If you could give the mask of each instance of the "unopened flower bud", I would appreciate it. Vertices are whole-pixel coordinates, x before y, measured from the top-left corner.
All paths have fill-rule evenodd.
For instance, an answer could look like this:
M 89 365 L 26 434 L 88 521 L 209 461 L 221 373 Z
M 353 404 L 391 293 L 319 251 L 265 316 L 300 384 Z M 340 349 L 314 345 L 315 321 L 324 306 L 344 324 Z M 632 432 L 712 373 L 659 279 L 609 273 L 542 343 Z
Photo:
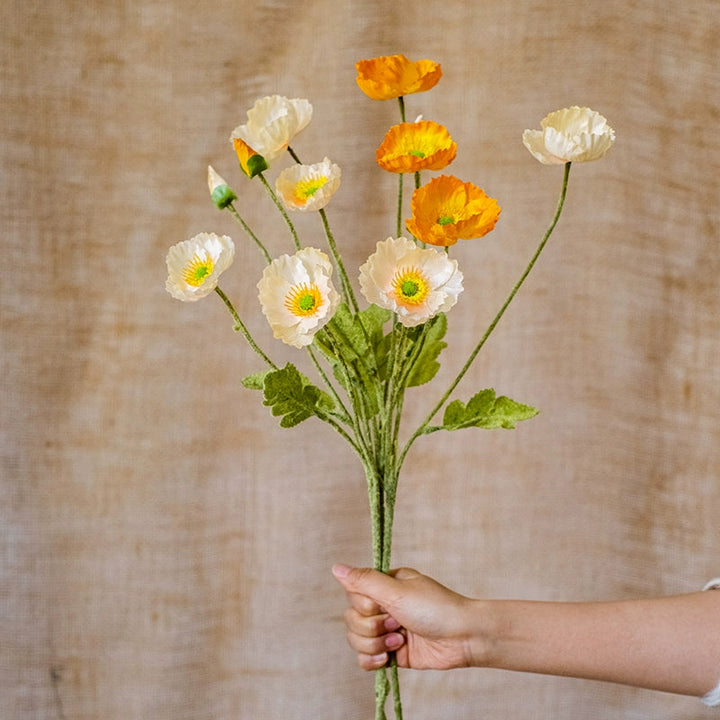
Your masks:
M 248 145 L 241 137 L 231 137 L 238 159 L 241 168 L 248 177 L 252 178 L 268 169 L 268 164 L 265 158 Z
M 208 165 L 208 185 L 212 200 L 219 209 L 224 209 L 234 201 L 238 197 L 228 185 L 226 181 L 215 171 L 213 167 Z

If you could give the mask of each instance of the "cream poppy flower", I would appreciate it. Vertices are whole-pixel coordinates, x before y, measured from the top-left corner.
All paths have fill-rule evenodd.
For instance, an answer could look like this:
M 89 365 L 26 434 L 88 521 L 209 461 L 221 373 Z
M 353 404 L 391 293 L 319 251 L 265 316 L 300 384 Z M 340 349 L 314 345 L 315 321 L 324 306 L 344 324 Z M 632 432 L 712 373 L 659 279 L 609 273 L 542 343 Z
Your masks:
M 586 107 L 573 106 L 549 114 L 541 122 L 542 130 L 525 130 L 523 134 L 523 143 L 535 158 L 544 164 L 563 164 L 567 162 L 585 162 L 595 160 L 604 156 L 614 142 L 615 136 L 614 130 L 608 125 L 605 117 Z
M 236 138 L 240 139 L 261 156 L 270 163 L 286 150 L 293 138 L 308 125 L 312 117 L 313 108 L 307 99 L 290 99 L 277 95 L 260 98 L 247 113 L 247 123 L 236 128 L 231 135 L 231 142 Z
M 326 157 L 321 163 L 310 165 L 294 165 L 282 171 L 276 181 L 276 189 L 286 206 L 291 210 L 308 211 L 316 211 L 325 207 L 340 185 L 341 169 Z
M 431 248 L 421 248 L 414 242 L 404 237 L 390 238 L 377 243 L 376 250 L 360 268 L 360 285 L 364 296 L 369 302 L 397 313 L 398 319 L 405 327 L 412 327 L 423 323 L 440 312 L 446 312 L 454 306 L 462 289 L 463 276 L 458 267 L 457 261 L 449 259 L 445 253 Z
M 340 302 L 340 298 L 331 281 L 333 267 L 327 255 L 316 248 L 303 248 L 291 256 L 285 254 L 274 260 L 265 269 L 257 286 L 262 310 L 272 328 L 274 337 L 294 347 L 301 348 L 312 343 L 314 334 L 330 320 Z
M 201 233 L 188 240 L 183 241 L 171 247 L 166 258 L 168 277 L 166 281 L 166 289 L 173 297 L 182 301 L 196 301 L 206 296 L 216 288 L 220 274 L 232 264 L 235 249 L 233 241 L 227 236 L 219 236 L 213 233 Z

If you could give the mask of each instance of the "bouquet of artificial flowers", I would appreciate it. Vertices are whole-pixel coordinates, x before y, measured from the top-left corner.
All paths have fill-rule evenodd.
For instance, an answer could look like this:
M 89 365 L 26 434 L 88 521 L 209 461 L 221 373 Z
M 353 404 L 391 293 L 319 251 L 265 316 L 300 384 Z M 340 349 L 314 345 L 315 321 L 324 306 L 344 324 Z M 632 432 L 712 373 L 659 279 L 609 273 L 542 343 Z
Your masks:
M 262 369 L 245 377 L 243 386 L 258 391 L 282 427 L 292 427 L 314 416 L 331 427 L 349 443 L 362 463 L 367 478 L 374 568 L 389 572 L 394 511 L 399 475 L 409 449 L 421 435 L 465 428 L 510 428 L 538 413 L 534 408 L 485 388 L 466 400 L 448 401 L 534 265 L 556 225 L 564 204 L 571 163 L 601 158 L 614 142 L 614 133 L 602 116 L 588 108 L 572 107 L 549 114 L 537 130 L 525 130 L 523 144 L 541 163 L 565 166 L 557 209 L 533 257 L 467 360 L 415 430 L 400 435 L 405 391 L 431 381 L 438 371 L 447 325 L 446 314 L 454 307 L 463 288 L 463 275 L 449 250 L 459 240 L 478 238 L 492 231 L 500 215 L 499 203 L 474 184 L 443 173 L 423 183 L 422 173 L 444 170 L 456 158 L 457 146 L 446 128 L 430 120 L 405 121 L 405 95 L 433 89 L 441 77 L 441 65 L 429 60 L 412 62 L 400 54 L 357 62 L 357 84 L 373 100 L 398 99 L 401 122 L 390 128 L 375 154 L 380 168 L 398 175 L 396 233 L 379 242 L 359 271 L 359 288 L 368 305 L 361 310 L 324 210 L 341 183 L 341 169 L 328 159 L 304 165 L 290 144 L 312 119 L 312 105 L 306 100 L 272 96 L 259 99 L 247 113 L 247 122 L 234 130 L 230 138 L 244 175 L 259 180 L 286 223 L 296 252 L 274 258 L 237 210 L 238 195 L 212 167 L 208 168 L 208 189 L 217 208 L 228 210 L 261 252 L 267 264 L 257 285 L 260 306 L 276 338 L 308 353 L 318 377 L 314 382 L 289 363 L 280 368 L 255 340 L 217 280 L 233 261 L 234 243 L 228 236 L 204 232 L 169 249 L 167 290 L 174 298 L 193 302 L 215 291 L 224 302 L 235 324 L 262 362 Z M 385 704 L 392 690 L 396 718 L 402 718 L 397 667 L 392 657 L 388 668 L 376 673 L 376 720 L 385 719 Z M 290 216 L 294 212 L 317 212 L 328 244 L 326 250 L 303 246 Z M 270 183 L 264 174 L 286 152 L 294 162 Z M 415 177 L 404 229 L 404 175 Z M 432 423 L 444 406 L 441 422 Z

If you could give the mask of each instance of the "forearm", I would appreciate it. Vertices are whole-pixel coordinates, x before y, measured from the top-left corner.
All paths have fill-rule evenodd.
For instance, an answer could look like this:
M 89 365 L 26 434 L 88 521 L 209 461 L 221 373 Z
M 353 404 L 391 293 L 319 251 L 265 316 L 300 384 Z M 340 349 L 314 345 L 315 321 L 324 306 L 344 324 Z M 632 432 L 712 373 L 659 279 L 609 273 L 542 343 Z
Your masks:
M 500 600 L 472 602 L 471 610 L 473 631 L 469 644 L 472 665 L 608 681 L 682 694 L 700 696 L 714 687 L 720 677 L 720 592 L 716 591 L 649 600 L 606 603 L 561 603 Z

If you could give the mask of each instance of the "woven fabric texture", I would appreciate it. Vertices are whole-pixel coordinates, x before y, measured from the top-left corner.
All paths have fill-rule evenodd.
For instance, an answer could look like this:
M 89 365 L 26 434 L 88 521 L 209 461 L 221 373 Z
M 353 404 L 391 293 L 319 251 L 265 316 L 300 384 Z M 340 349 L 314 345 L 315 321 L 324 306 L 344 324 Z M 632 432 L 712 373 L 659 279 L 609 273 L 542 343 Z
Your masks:
M 412 449 L 400 482 L 393 564 L 414 566 L 469 596 L 545 599 L 617 599 L 696 590 L 720 569 L 720 211 L 720 18 L 715 0 L 678 2 L 511 0 L 506 2 L 316 0 L 40 2 L 7 2 L 0 27 L 2 272 L 0 283 L 2 430 L 0 442 L 0 714 L 4 720 L 236 720 L 372 717 L 372 677 L 359 670 L 343 636 L 344 595 L 329 573 L 332 562 L 371 562 L 366 489 L 360 464 L 338 436 L 314 420 L 285 431 L 239 379 L 262 368 L 215 295 L 193 305 L 176 302 L 164 290 L 168 246 L 204 230 L 230 234 L 238 254 L 222 285 L 265 350 L 312 373 L 304 355 L 273 340 L 255 298 L 264 259 L 229 216 L 210 204 L 205 179 L 208 162 L 235 186 L 244 218 L 275 254 L 293 251 L 288 231 L 258 184 L 241 177 L 228 137 L 257 97 L 277 93 L 313 102 L 314 120 L 293 145 L 307 163 L 328 156 L 343 168 L 342 186 L 326 210 L 352 277 L 377 242 L 394 233 L 396 179 L 375 165 L 374 150 L 398 115 L 396 103 L 371 101 L 355 86 L 355 60 L 399 52 L 441 62 L 445 75 L 432 92 L 407 98 L 407 113 L 446 124 L 460 150 L 450 171 L 497 197 L 503 213 L 493 234 L 452 248 L 465 276 L 465 290 L 449 317 L 448 345 L 437 384 L 408 394 L 407 420 L 419 420 L 463 362 L 525 266 L 554 211 L 563 169 L 539 165 L 522 146 L 521 135 L 553 110 L 578 103 L 603 113 L 618 135 L 603 161 L 572 167 L 566 210 L 542 258 L 454 397 L 465 399 L 486 386 L 539 408 L 541 415 L 511 431 L 470 430 L 424 437 Z M 698 700 L 583 681 L 465 669 L 448 673 L 402 673 L 403 696 L 408 720 L 497 718 L 682 720 L 704 712 Z M 313 215 L 297 221 L 305 244 L 323 246 L 321 222 Z

